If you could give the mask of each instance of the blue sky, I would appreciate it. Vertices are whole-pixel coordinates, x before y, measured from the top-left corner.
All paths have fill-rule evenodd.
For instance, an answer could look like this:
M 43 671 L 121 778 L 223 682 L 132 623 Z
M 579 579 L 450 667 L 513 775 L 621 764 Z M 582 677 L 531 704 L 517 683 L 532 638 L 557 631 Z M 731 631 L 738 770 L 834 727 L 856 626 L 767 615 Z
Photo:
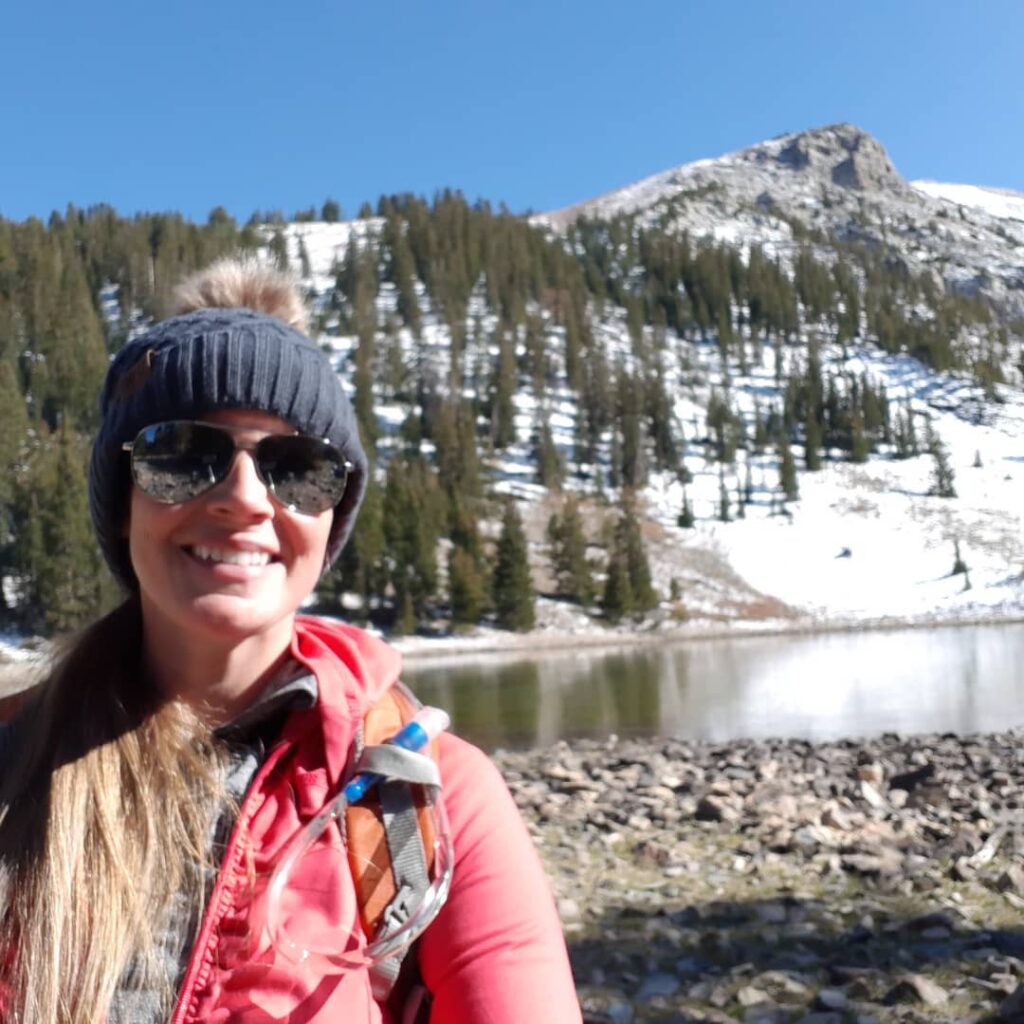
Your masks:
M 427 195 L 446 186 L 520 210 L 558 208 L 689 160 L 712 156 L 786 132 L 845 119 L 877 135 L 904 176 L 1024 189 L 1024 86 L 1020 60 L 1024 7 L 1018 0 L 982 0 L 972 5 L 934 0 L 863 0 L 859 3 L 655 0 L 612 3 L 601 0 L 274 0 L 176 0 L 174 4 L 44 1 L 6 5 L 0 20 L 0 215 L 15 219 L 108 201 L 122 212 L 175 209 L 200 220 L 219 203 L 242 220 L 255 209 L 297 210 L 335 196 L 348 213 L 382 193 L 411 191 Z

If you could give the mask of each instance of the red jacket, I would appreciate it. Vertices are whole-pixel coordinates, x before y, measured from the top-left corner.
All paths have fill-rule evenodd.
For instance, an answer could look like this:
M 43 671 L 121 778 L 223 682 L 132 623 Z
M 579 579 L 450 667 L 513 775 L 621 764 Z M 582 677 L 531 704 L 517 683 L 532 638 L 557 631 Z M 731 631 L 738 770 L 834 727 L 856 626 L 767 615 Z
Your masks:
M 256 775 L 242 805 L 184 979 L 172 1024 L 304 1022 L 392 1024 L 371 995 L 368 974 L 362 970 L 326 975 L 288 959 L 274 948 L 260 928 L 262 894 L 283 844 L 339 790 L 355 731 L 367 708 L 399 677 L 400 656 L 386 645 L 354 627 L 300 617 L 291 654 L 315 674 L 320 692 L 317 707 L 290 716 L 282 740 Z M 478 749 L 447 734 L 440 744 L 440 767 L 455 853 L 455 867 L 451 892 L 445 907 L 421 938 L 418 951 L 421 976 L 434 997 L 431 1024 L 577 1024 L 581 1019 L 557 915 L 536 852 L 498 771 Z M 312 876 L 294 879 L 300 895 L 294 927 L 317 927 L 325 915 L 337 914 L 342 935 L 359 929 L 347 916 L 353 903 L 336 897 L 351 887 L 343 857 L 326 859 L 339 868 L 335 877 L 325 877 L 323 861 Z

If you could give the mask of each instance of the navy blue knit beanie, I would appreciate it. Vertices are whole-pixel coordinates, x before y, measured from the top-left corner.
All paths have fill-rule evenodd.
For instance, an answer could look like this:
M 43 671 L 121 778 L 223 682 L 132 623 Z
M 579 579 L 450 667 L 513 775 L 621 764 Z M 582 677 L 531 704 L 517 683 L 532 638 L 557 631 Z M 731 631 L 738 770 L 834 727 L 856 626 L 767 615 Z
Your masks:
M 326 355 L 302 333 L 271 316 L 245 309 L 202 309 L 163 321 L 125 346 L 112 361 L 100 399 L 102 422 L 93 447 L 89 480 L 90 510 L 100 546 L 115 576 L 131 590 L 138 588 L 122 529 L 127 518 L 131 485 L 129 457 L 122 447 L 148 425 L 166 420 L 198 418 L 217 409 L 252 409 L 279 416 L 303 434 L 330 440 L 353 466 L 343 497 L 335 508 L 324 569 L 338 556 L 352 529 L 366 485 L 367 460 L 359 438 L 354 412 Z

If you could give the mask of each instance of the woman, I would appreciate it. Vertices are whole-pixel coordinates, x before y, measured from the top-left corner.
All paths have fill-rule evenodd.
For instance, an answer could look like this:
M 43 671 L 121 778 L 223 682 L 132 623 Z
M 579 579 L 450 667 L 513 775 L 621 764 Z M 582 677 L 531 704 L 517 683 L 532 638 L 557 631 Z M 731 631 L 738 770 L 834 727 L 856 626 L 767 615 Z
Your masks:
M 300 300 L 287 278 L 228 260 L 189 281 L 180 291 L 182 312 L 127 344 L 112 362 L 101 400 L 102 419 L 90 466 L 90 508 L 102 552 L 130 595 L 125 603 L 85 632 L 3 736 L 5 773 L 0 791 L 0 900 L 5 957 L 2 1018 L 27 1024 L 174 1021 L 398 1021 L 412 1018 L 403 982 L 389 998 L 363 956 L 333 956 L 316 943 L 366 953 L 359 920 L 338 826 L 330 821 L 320 847 L 327 859 L 303 861 L 283 883 L 288 919 L 279 929 L 271 880 L 309 823 L 354 772 L 354 743 L 367 713 L 399 679 L 397 652 L 356 628 L 296 615 L 351 531 L 368 472 L 352 410 L 326 357 L 303 332 Z M 532 844 L 494 767 L 476 748 L 444 734 L 436 750 L 455 863 L 447 902 L 423 933 L 402 974 L 418 973 L 430 996 L 429 1020 L 438 1024 L 569 1024 L 580 1019 L 557 917 Z

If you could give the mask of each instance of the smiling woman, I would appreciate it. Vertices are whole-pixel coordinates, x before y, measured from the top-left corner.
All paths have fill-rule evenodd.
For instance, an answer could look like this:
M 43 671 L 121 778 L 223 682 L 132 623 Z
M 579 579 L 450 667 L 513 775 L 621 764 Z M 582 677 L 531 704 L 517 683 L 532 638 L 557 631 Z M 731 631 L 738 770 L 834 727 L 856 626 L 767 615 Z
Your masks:
M 90 505 L 100 547 L 129 596 L 123 605 L 84 633 L 0 738 L 0 1017 L 23 1024 L 106 1024 L 223 1020 L 464 1024 L 569 1024 L 580 1019 L 557 918 L 530 839 L 497 772 L 477 749 L 441 734 L 430 758 L 406 749 L 422 730 L 414 699 L 400 688 L 398 654 L 361 630 L 296 614 L 350 535 L 368 467 L 350 405 L 326 356 L 295 326 L 302 306 L 287 279 L 257 267 L 231 262 L 213 266 L 182 289 L 184 311 L 130 342 L 110 365 L 90 470 Z M 395 745 L 366 742 L 397 714 Z

